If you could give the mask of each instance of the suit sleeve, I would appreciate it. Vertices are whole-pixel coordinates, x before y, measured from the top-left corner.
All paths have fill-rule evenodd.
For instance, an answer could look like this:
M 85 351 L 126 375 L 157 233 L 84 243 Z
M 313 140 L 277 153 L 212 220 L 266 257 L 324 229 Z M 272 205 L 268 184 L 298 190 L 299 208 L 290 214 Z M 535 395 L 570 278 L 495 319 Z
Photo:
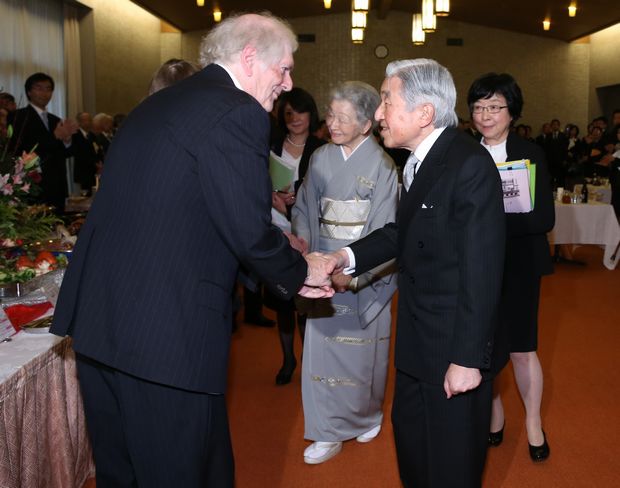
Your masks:
M 501 292 L 505 247 L 505 220 L 500 177 L 491 158 L 486 155 L 473 155 L 462 164 L 455 190 L 454 201 L 454 225 L 458 228 L 459 240 L 457 247 L 459 272 L 457 307 L 449 356 L 451 363 L 467 367 L 485 369 L 489 366 L 486 360 L 493 346 L 492 342 L 497 324 L 497 309 Z
M 349 245 L 355 257 L 356 263 L 356 268 L 353 276 L 358 276 L 392 259 L 397 257 L 397 244 L 398 228 L 396 223 L 388 223 L 383 227 L 371 233 L 365 237 Z
M 271 185 L 268 172 L 268 137 L 269 127 L 267 115 L 258 105 L 246 103 L 238 105 L 225 114 L 210 130 L 203 152 L 199 155 L 198 172 L 204 196 L 208 204 L 208 216 L 220 238 L 247 269 L 254 271 L 267 286 L 284 299 L 291 299 L 302 285 L 307 275 L 307 265 L 302 256 L 290 247 L 288 240 L 277 227 L 271 225 Z

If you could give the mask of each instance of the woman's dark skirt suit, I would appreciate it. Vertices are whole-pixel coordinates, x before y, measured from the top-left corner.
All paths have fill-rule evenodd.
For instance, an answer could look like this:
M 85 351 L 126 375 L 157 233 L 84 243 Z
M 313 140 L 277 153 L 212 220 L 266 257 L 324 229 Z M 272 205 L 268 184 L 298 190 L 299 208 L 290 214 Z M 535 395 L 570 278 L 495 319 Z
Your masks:
M 541 276 L 554 273 L 547 234 L 554 227 L 555 215 L 551 181 L 545 156 L 541 148 L 511 132 L 507 139 L 506 148 L 509 161 L 528 159 L 536 166 L 535 203 L 533 211 L 526 213 L 506 213 L 507 234 L 503 286 L 500 310 L 502 325 L 507 335 L 510 352 L 528 352 L 537 351 L 538 311 Z

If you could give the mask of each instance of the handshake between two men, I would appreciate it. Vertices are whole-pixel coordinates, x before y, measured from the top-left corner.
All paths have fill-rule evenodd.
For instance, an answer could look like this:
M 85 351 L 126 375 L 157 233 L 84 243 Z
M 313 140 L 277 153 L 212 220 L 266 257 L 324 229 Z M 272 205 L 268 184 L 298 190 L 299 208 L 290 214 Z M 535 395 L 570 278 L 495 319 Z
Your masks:
M 351 280 L 351 276 L 343 274 L 343 270 L 350 265 L 348 253 L 342 249 L 333 253 L 327 254 L 316 252 L 308 253 L 308 244 L 304 239 L 288 232 L 284 232 L 291 246 L 302 254 L 306 260 L 308 265 L 308 270 L 306 279 L 298 294 L 306 298 L 328 298 L 334 295 L 335 292 L 345 292 Z
M 336 291 L 341 292 L 345 291 L 348 285 L 351 280 L 351 276 L 343 274 L 343 269 L 349 265 L 349 259 L 346 252 L 342 249 L 330 254 L 325 254 L 317 252 L 308 253 L 304 256 L 308 264 L 308 273 L 303 287 L 298 291 L 299 295 L 308 298 L 325 298 L 333 296 Z

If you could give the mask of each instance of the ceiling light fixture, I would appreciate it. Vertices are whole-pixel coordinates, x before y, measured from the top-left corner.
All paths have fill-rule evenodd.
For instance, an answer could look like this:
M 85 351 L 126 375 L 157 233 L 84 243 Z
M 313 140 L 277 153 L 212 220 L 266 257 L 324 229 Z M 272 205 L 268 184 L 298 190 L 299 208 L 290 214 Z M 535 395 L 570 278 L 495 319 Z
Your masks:
M 444 17 L 449 16 L 450 12 L 450 0 L 436 0 L 435 5 L 435 15 L 440 17 Z
M 422 29 L 427 33 L 433 33 L 436 29 L 436 17 L 434 14 L 434 0 L 422 0 Z
M 412 17 L 412 43 L 415 45 L 423 45 L 425 41 L 425 33 L 422 29 L 422 13 L 415 13 Z
M 362 44 L 364 39 L 364 29 L 360 28 L 352 28 L 351 31 L 351 38 L 353 43 L 356 44 Z
M 367 12 L 361 11 L 352 11 L 352 28 L 360 28 L 362 29 L 366 27 L 367 23 Z
M 366 11 L 366 13 L 369 9 L 369 0 L 352 0 L 352 10 L 359 11 Z
M 577 8 L 576 1 L 573 1 L 568 7 L 568 11 L 569 17 L 575 17 L 576 15 Z

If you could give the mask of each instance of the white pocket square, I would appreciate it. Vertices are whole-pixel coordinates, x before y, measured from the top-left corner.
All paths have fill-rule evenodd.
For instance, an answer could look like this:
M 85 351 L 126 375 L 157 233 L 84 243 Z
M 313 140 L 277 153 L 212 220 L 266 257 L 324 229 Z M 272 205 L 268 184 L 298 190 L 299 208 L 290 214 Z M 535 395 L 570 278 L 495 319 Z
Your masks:
M 433 208 L 433 205 L 428 206 L 425 204 L 423 202 L 421 208 L 424 209 L 426 209 Z

